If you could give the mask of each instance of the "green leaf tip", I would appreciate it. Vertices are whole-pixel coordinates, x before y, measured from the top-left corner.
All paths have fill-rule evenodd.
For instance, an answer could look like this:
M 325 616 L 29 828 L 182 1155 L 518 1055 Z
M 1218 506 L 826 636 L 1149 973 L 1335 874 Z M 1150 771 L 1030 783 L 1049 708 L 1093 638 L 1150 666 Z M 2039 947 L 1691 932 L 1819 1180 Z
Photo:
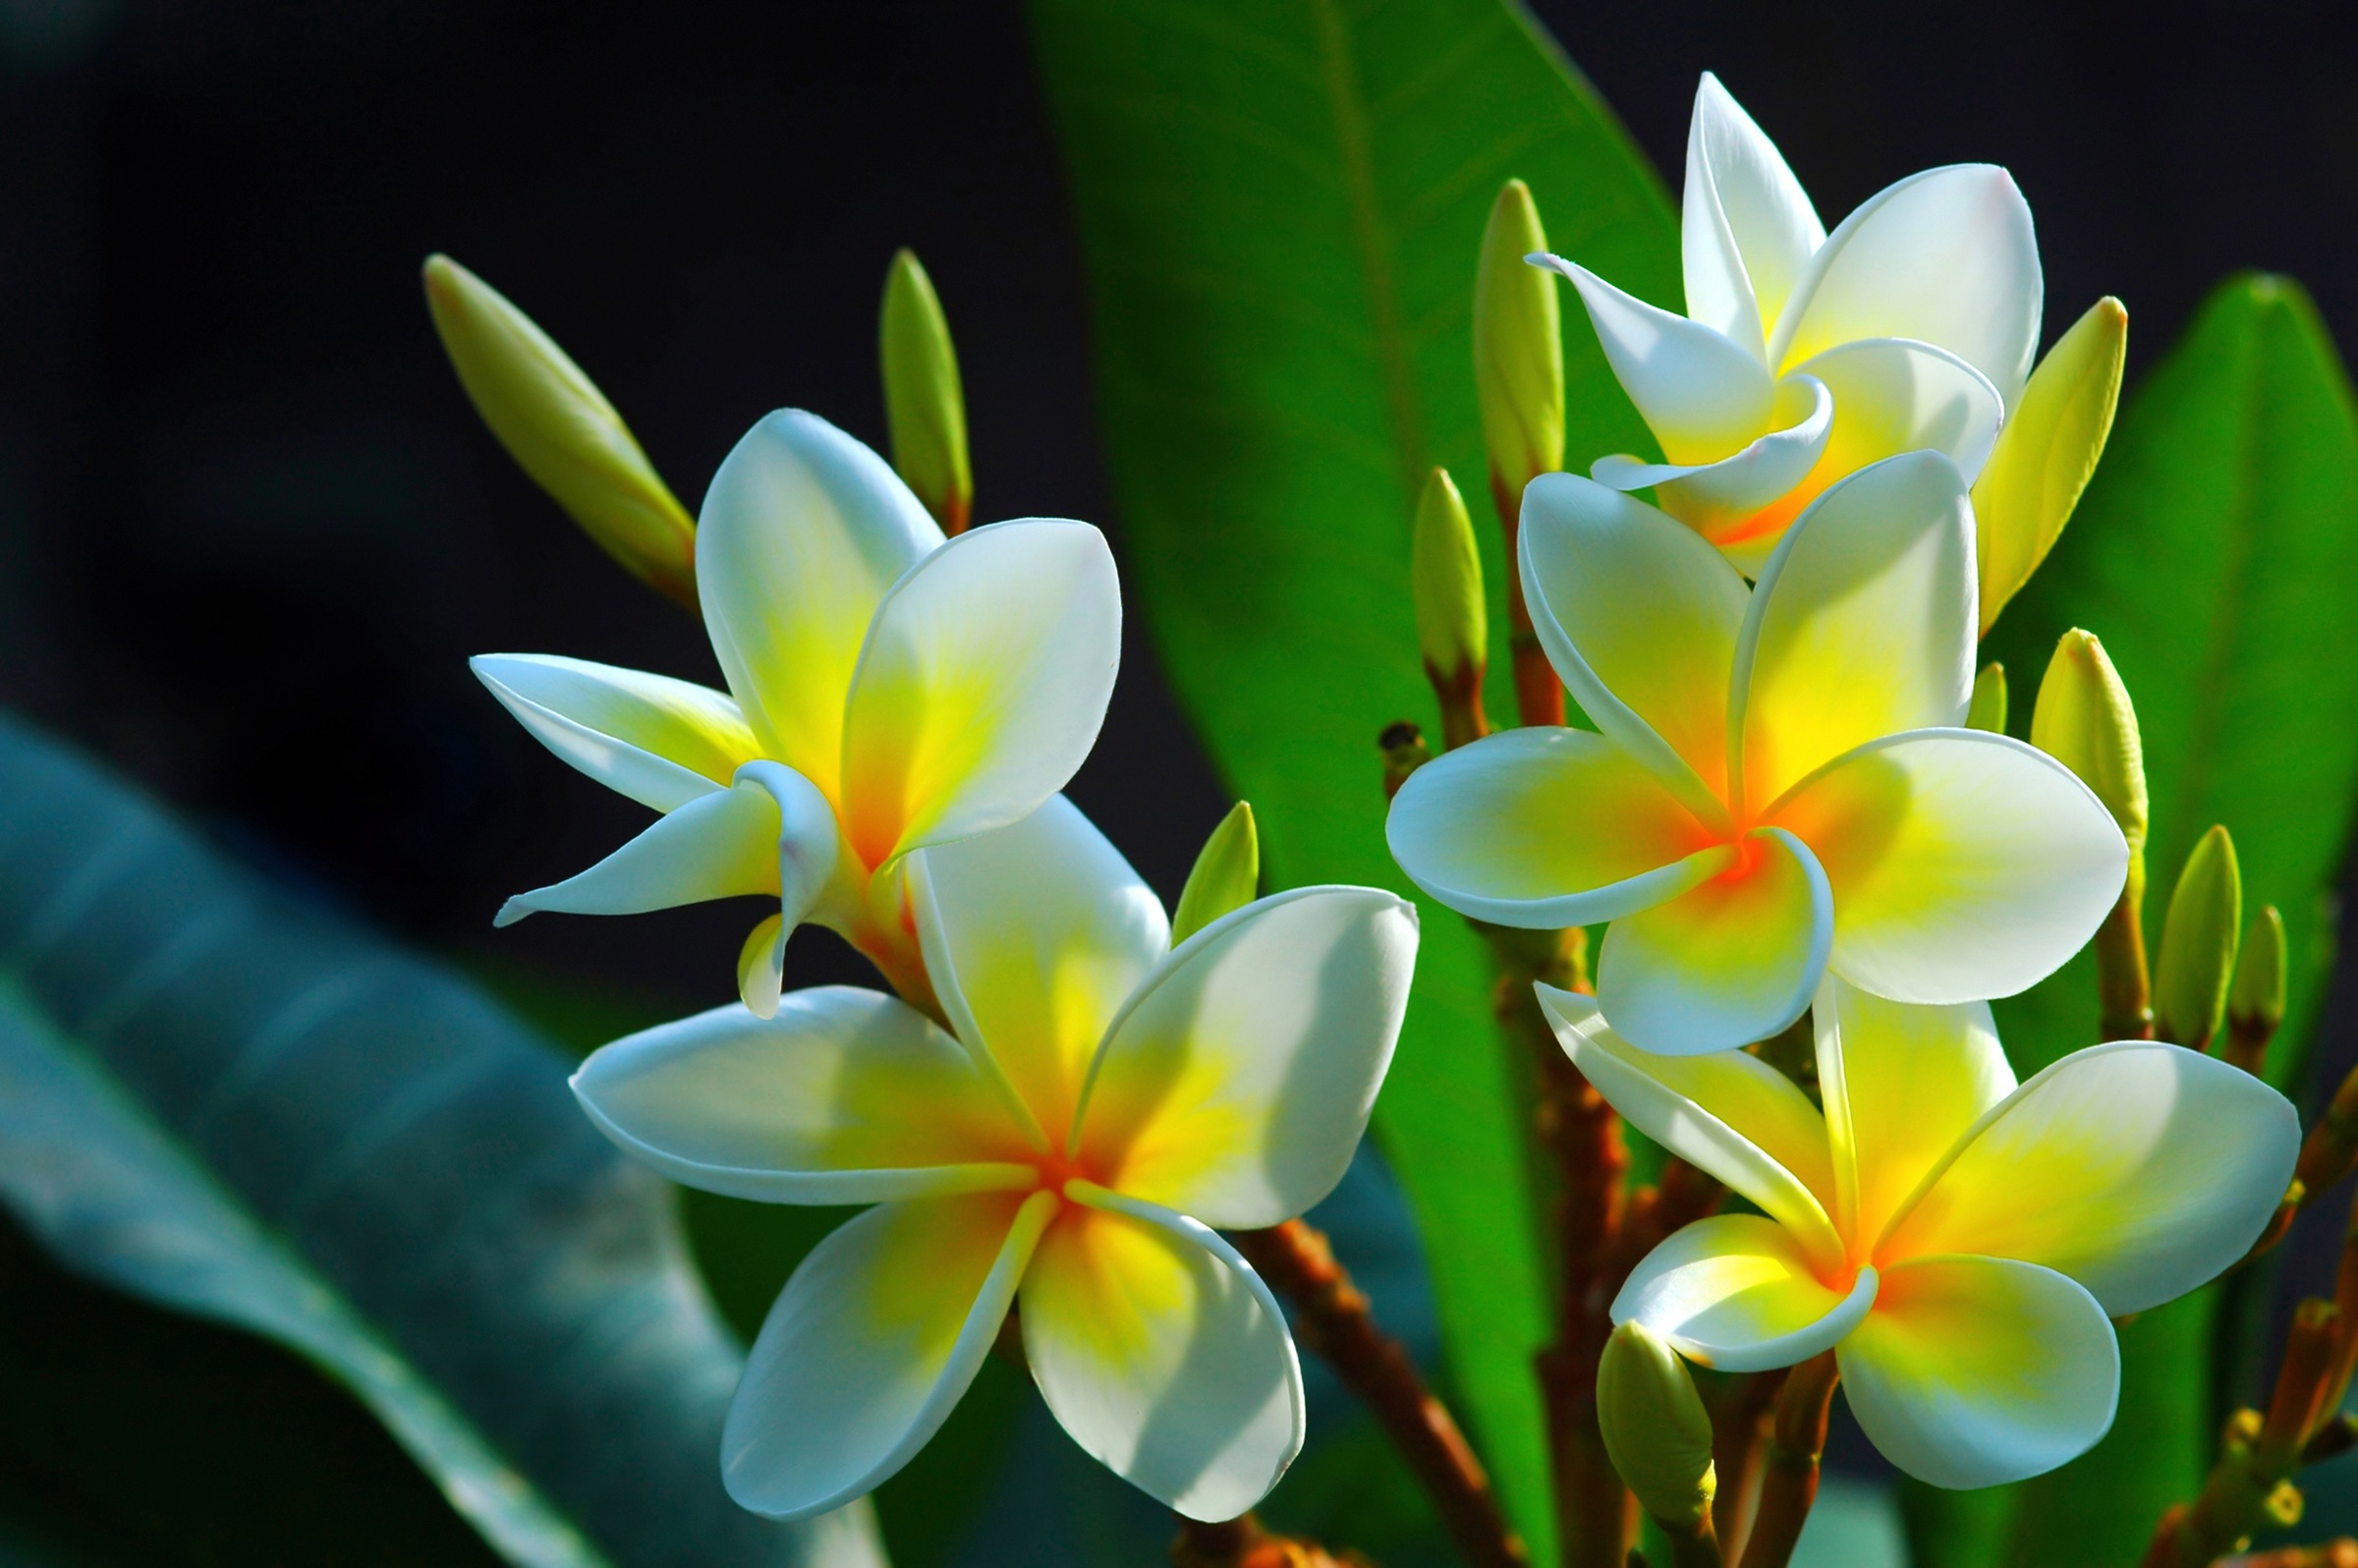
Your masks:
M 2170 900 L 2155 977 L 2156 1030 L 2161 1037 L 2196 1049 L 2207 1048 L 2222 1018 L 2236 962 L 2241 919 L 2241 875 L 2232 840 L 2223 825 L 2213 825 L 2191 851 Z
M 2001 662 L 1992 661 L 1982 668 L 1975 680 L 1965 723 L 1968 728 L 1994 734 L 2005 734 L 2007 725 L 2009 695 L 2004 667 Z
M 962 383 L 947 320 L 929 277 L 912 250 L 899 250 L 889 266 L 880 309 L 879 352 L 894 467 L 947 533 L 961 532 L 971 520 L 973 492 Z
M 1525 256 L 1547 250 L 1546 238 L 1528 185 L 1512 178 L 1503 185 L 1491 208 L 1481 243 L 1475 283 L 1473 355 L 1481 420 L 1493 483 L 1504 497 L 1516 497 L 1534 476 L 1562 468 L 1565 434 L 1566 403 L 1559 304 L 1554 276 L 1526 263 Z
M 1257 830 L 1250 803 L 1239 801 L 1207 837 L 1180 896 L 1172 924 L 1171 940 L 1175 946 L 1214 921 L 1252 902 L 1258 895 L 1260 865 Z
M 1421 653 L 1429 669 L 1444 679 L 1472 671 L 1476 680 L 1487 661 L 1488 630 L 1482 565 L 1470 516 L 1458 488 L 1445 469 L 1434 467 L 1428 477 L 1415 516 L 1412 580 Z

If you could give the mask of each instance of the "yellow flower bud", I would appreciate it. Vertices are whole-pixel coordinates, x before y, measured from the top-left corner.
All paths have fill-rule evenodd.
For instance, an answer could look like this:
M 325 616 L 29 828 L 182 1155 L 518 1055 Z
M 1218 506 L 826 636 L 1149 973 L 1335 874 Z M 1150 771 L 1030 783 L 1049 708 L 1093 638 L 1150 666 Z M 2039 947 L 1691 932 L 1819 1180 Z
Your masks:
M 2240 870 L 2231 840 L 2223 825 L 2213 825 L 2192 850 L 2170 900 L 2155 977 L 2156 1029 L 2160 1037 L 2199 1050 L 2207 1049 L 2221 1020 L 2236 960 L 2241 918 Z
M 1421 652 L 1428 667 L 1439 677 L 1458 677 L 1471 668 L 1478 675 L 1487 661 L 1487 619 L 1482 567 L 1468 511 L 1448 472 L 1435 466 L 1423 490 L 1415 520 L 1412 577 Z
M 898 251 L 889 268 L 880 313 L 880 357 L 894 467 L 947 533 L 963 532 L 971 518 L 973 491 L 961 380 L 947 321 L 927 274 L 910 250 Z
M 2008 418 L 1971 495 L 1977 519 L 1981 629 L 1985 633 L 2045 558 L 2068 521 L 2101 457 L 2114 416 L 2125 354 L 2126 312 L 2118 300 L 2107 296 L 2094 305 L 2052 348 L 2037 367 Z
M 1181 894 L 1172 923 L 1171 940 L 1174 946 L 1211 923 L 1255 900 L 1259 890 L 1259 855 L 1256 822 L 1249 803 L 1239 801 L 1213 830 L 1199 855 Z
M 1597 1393 L 1599 1427 L 1610 1460 L 1646 1511 L 1671 1531 L 1691 1531 L 1708 1515 L 1715 1492 L 1711 1422 L 1682 1360 L 1659 1336 L 1634 1320 L 1620 1324 L 1608 1339 L 1598 1369 Z
M 2030 737 L 2032 744 L 2066 765 L 2087 784 L 2113 816 L 2128 843 L 2130 860 L 2125 899 L 2133 909 L 2141 902 L 2145 876 L 2144 850 L 2148 832 L 2148 801 L 2140 732 L 2130 697 L 2097 637 L 2075 628 L 2060 639 L 2036 700 Z
M 2236 1030 L 2272 1036 L 2281 1023 L 2286 1005 L 2288 970 L 2284 924 L 2276 907 L 2263 906 L 2245 936 L 2228 992 L 2228 1014 Z
M 1993 660 L 1980 671 L 1973 686 L 1965 727 L 1990 733 L 2005 734 L 2008 716 L 2008 688 L 2003 664 Z
M 1491 209 L 1480 248 L 1474 305 L 1474 365 L 1483 426 L 1494 489 L 1511 505 L 1534 476 L 1563 467 L 1565 397 L 1559 308 L 1554 276 L 1525 263 L 1524 256 L 1548 250 L 1545 236 L 1528 187 L 1520 179 L 1507 180 Z
M 434 254 L 423 264 L 424 287 L 435 327 L 463 386 L 478 413 L 517 463 L 617 562 L 693 611 L 697 608 L 694 522 L 664 484 L 617 412 L 575 363 L 525 314 L 484 282 L 445 255 Z

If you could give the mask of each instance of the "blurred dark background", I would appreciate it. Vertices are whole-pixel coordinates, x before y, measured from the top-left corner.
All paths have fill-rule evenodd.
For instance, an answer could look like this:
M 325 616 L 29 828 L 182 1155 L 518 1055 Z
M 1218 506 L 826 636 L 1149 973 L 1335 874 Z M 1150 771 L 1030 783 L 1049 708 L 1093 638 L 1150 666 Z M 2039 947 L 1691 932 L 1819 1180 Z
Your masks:
M 0 698 L 136 775 L 272 867 L 409 937 L 489 967 L 668 1012 L 724 999 L 750 910 L 706 907 L 616 922 L 546 916 L 494 934 L 501 898 L 582 868 L 639 827 L 645 813 L 546 757 L 467 675 L 470 652 L 556 651 L 718 682 L 699 627 L 611 566 L 517 471 L 474 417 L 438 353 L 416 279 L 423 255 L 447 250 L 530 310 L 600 383 L 692 509 L 718 459 L 762 411 L 800 404 L 882 445 L 873 311 L 887 257 L 914 245 L 940 288 L 963 358 L 981 518 L 1058 514 L 1103 523 L 1121 545 L 1095 444 L 1082 286 L 1056 162 L 1014 5 L 345 0 L 0 0 Z M 2358 343 L 2358 37 L 2347 3 L 2183 7 L 2005 3 L 1934 11 L 1857 2 L 1540 4 L 1537 9 L 1676 188 L 1696 73 L 1714 68 L 1784 149 L 1829 223 L 1889 180 L 1937 162 L 1986 158 L 2011 167 L 2038 216 L 2053 335 L 2106 291 L 2130 306 L 2132 384 L 2218 278 L 2244 265 L 2284 270 L 2309 285 L 2341 344 Z M 1072 792 L 1167 897 L 1226 801 L 1175 711 L 1136 622 L 1108 731 Z M 859 977 L 863 968 L 818 931 L 797 938 L 795 980 Z M 2335 1078 L 2353 1056 L 2348 1002 L 2332 1004 L 2323 1059 Z

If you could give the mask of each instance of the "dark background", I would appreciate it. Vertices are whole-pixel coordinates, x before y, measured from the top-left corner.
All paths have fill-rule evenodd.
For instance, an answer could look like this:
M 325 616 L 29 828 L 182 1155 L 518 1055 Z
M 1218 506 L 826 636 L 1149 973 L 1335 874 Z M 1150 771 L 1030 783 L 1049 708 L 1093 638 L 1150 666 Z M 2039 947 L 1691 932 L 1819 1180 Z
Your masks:
M 540 753 L 465 672 L 476 651 L 558 651 L 718 682 L 699 627 L 608 564 L 519 473 L 476 420 L 439 355 L 416 281 L 424 254 L 447 250 L 530 310 L 603 386 L 691 509 L 723 452 L 767 408 L 804 405 L 881 445 L 873 308 L 891 251 L 912 244 L 934 274 L 962 353 L 982 518 L 1064 514 L 1121 529 L 1109 510 L 1092 423 L 1084 301 L 1057 167 L 1014 5 L 480 3 L 440 0 L 0 0 L 0 698 L 121 765 L 273 866 L 407 936 L 492 966 L 670 1012 L 726 998 L 750 905 L 608 921 L 545 916 L 495 935 L 488 922 L 504 895 L 572 873 L 641 826 L 645 813 Z M 2130 306 L 2132 384 L 2218 278 L 2244 265 L 2282 269 L 2309 285 L 2340 342 L 2358 342 L 2358 49 L 2346 5 L 1908 7 L 1635 0 L 1538 8 L 1675 187 L 1696 72 L 1714 68 L 1784 149 L 1829 224 L 1883 183 L 1935 163 L 1985 158 L 2012 168 L 2038 217 L 2053 336 L 2103 292 Z M 1167 897 L 1226 802 L 1171 704 L 1136 624 L 1111 720 L 1073 793 Z M 794 980 L 859 977 L 863 967 L 818 931 L 797 938 Z M 2346 1002 L 2326 1019 L 2328 1072 L 2351 1058 Z

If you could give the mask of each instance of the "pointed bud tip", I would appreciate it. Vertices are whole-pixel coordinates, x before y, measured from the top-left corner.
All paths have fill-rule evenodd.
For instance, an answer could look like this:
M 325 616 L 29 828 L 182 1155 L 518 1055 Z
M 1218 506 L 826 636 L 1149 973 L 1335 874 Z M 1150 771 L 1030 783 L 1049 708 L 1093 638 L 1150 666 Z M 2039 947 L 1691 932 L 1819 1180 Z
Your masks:
M 1217 920 L 1253 902 L 1258 895 L 1260 869 L 1257 825 L 1250 804 L 1239 800 L 1207 837 L 1182 892 L 1173 916 L 1171 937 L 1174 946 Z
M 1487 453 L 1493 479 L 1510 494 L 1518 494 L 1534 476 L 1561 468 L 1564 440 L 1565 399 L 1559 306 L 1553 274 L 1544 268 L 1548 245 L 1532 193 L 1521 179 L 1503 183 L 1486 223 L 1478 254 L 1475 287 L 1473 343 L 1476 380 Z
M 2237 958 L 2241 921 L 2240 871 L 2232 841 L 2223 825 L 2215 825 L 2200 838 L 2188 858 L 2171 897 L 2155 973 L 2154 999 L 2157 1032 L 2165 1039 L 2196 1048 L 2206 1047 L 2221 1022 Z
M 2101 459 L 2114 417 L 2124 365 L 2127 313 L 2118 299 L 2106 295 L 2088 309 L 2046 355 L 2007 413 L 1996 442 L 1972 491 L 1977 527 L 1982 628 L 1985 633 L 2056 543 Z
M 1430 668 L 1448 678 L 1487 666 L 1488 624 L 1482 564 L 1471 519 L 1458 488 L 1445 469 L 1435 467 L 1429 475 L 1416 513 L 1412 550 L 1412 585 L 1421 653 Z
M 2062 763 L 2085 782 L 2114 817 L 2135 856 L 2141 856 L 2148 832 L 2148 800 L 2141 737 L 2133 702 L 2098 638 L 2076 627 L 2060 638 L 2035 701 L 2030 737 L 2032 744 Z
M 888 267 L 879 315 L 879 358 L 885 396 L 889 437 L 895 469 L 947 532 L 961 532 L 971 516 L 973 489 L 962 383 L 947 317 L 927 272 L 913 251 L 905 247 L 896 252 Z
M 1633 1319 L 1618 1326 L 1608 1340 L 1597 1372 L 1597 1406 L 1600 1430 L 1616 1470 L 1649 1514 L 1671 1528 L 1693 1529 L 1709 1511 L 1715 1493 L 1712 1424 L 1683 1362 L 1665 1341 Z
M 1965 725 L 1969 728 L 1990 733 L 2004 734 L 2007 728 L 2009 695 L 2004 667 L 2001 662 L 1992 661 L 1979 672 L 1973 686 Z
M 2288 958 L 2283 921 L 2277 909 L 2271 905 L 2261 908 L 2244 939 L 2229 987 L 2228 1014 L 2245 1025 L 2272 1032 L 2282 1024 L 2288 985 Z

